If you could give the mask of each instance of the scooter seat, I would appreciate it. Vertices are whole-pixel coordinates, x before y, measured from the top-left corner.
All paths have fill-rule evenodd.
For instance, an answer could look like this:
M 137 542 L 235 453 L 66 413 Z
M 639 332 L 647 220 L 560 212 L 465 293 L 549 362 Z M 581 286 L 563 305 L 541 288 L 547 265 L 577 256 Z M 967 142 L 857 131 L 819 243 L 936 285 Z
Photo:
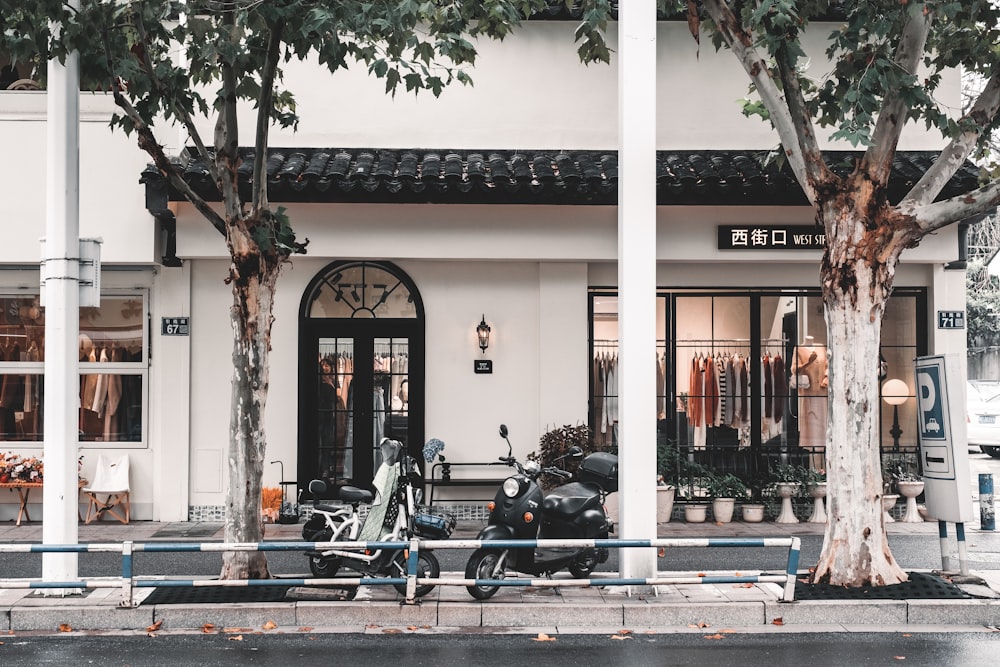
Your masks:
M 351 486 L 344 486 L 339 489 L 338 496 L 340 500 L 350 503 L 360 502 L 361 503 L 371 503 L 373 499 L 373 495 L 370 491 Z
M 571 520 L 576 516 L 588 509 L 601 507 L 599 489 L 595 484 L 576 482 L 572 482 L 552 490 L 543 500 L 542 504 L 543 512 L 548 516 L 554 516 L 567 520 Z

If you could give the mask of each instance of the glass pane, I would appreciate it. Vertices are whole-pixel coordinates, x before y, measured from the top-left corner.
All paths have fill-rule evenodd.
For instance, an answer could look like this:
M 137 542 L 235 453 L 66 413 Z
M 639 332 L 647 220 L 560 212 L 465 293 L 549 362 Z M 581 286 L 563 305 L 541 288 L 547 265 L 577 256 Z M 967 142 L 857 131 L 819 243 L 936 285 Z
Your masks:
M 42 441 L 42 389 L 43 376 L 39 374 L 3 374 L 0 378 L 0 439 L 19 441 Z
M 413 318 L 417 316 L 415 304 L 407 287 L 395 276 L 381 267 L 367 264 L 358 264 L 340 268 L 324 279 L 313 295 L 308 315 L 312 318 L 357 318 L 362 319 L 385 318 Z
M 408 379 L 408 338 L 375 338 L 374 343 L 374 388 L 373 405 L 374 409 L 373 440 L 376 468 L 381 463 L 379 445 L 383 437 L 399 440 L 405 446 L 407 445 L 409 384 Z
M 0 297 L 0 307 L 3 311 L 0 315 L 0 361 L 41 361 L 44 351 L 44 310 L 39 305 L 38 296 L 26 296 L 24 297 Z
M 318 433 L 318 458 L 321 477 L 334 480 L 347 480 L 353 478 L 353 393 L 351 389 L 354 375 L 354 340 L 349 338 L 321 338 L 319 342 L 319 359 L 317 379 Z
M 79 429 L 81 441 L 125 442 L 139 442 L 142 438 L 142 414 L 143 376 L 139 374 L 117 373 L 86 373 L 80 375 L 80 422 Z
M 80 361 L 85 362 L 138 362 L 143 360 L 143 332 L 145 319 L 142 298 L 138 296 L 102 296 L 100 308 L 80 308 Z

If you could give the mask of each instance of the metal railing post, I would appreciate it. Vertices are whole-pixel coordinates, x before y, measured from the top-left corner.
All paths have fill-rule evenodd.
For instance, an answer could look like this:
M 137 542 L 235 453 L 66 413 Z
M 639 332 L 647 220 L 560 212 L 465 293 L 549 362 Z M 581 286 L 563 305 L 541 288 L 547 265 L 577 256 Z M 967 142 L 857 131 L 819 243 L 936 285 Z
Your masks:
M 122 597 L 118 606 L 125 608 L 133 608 L 137 606 L 134 596 L 133 547 L 133 542 L 125 540 L 122 544 Z

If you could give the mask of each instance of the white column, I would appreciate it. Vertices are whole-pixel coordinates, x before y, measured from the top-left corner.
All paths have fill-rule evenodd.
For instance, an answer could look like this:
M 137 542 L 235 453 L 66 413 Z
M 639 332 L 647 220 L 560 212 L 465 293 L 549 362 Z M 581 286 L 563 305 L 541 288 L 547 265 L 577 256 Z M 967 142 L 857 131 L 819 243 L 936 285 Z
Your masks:
M 656 0 L 630 0 L 619 5 L 619 160 L 618 255 L 619 315 L 619 492 L 621 535 L 623 539 L 652 539 L 656 537 L 655 453 L 656 449 L 656 384 L 655 375 L 656 335 L 656 200 L 655 177 L 656 138 Z M 651 578 L 656 573 L 656 555 L 653 549 L 622 548 L 620 556 L 622 575 L 628 578 Z M 633 592 L 640 592 L 642 587 L 632 587 Z
M 47 150 L 46 237 L 42 267 L 45 314 L 44 377 L 44 429 L 43 544 L 76 544 L 78 540 L 78 414 L 79 392 L 78 367 L 79 305 L 79 60 L 75 51 L 68 56 L 64 65 L 55 60 L 48 62 L 47 103 Z M 77 554 L 45 553 L 43 557 L 42 577 L 53 582 L 77 579 Z M 74 590 L 45 589 L 46 594 L 61 595 Z M 70 5 L 80 6 L 77 0 Z

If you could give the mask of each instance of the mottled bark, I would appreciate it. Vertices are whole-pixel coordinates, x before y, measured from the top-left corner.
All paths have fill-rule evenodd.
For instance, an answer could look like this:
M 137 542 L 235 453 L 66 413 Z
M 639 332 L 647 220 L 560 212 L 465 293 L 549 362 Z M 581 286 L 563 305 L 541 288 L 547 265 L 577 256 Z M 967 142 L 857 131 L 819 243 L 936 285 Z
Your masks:
M 225 542 L 260 542 L 264 536 L 261 518 L 261 484 L 266 445 L 264 422 L 264 412 L 269 384 L 269 357 L 273 299 L 281 262 L 261 252 L 248 231 L 251 221 L 230 222 L 229 242 L 233 260 L 230 278 L 233 294 L 231 321 L 233 332 L 233 369 L 229 453 L 228 457 L 229 483 L 226 502 Z M 221 579 L 265 579 L 270 577 L 264 552 L 227 552 L 224 557 Z
M 821 270 L 829 351 L 829 427 L 827 435 L 828 520 L 823 547 L 813 580 L 844 586 L 889 585 L 908 579 L 891 554 L 883 521 L 881 463 L 879 429 L 879 389 L 876 367 L 871 365 L 879 356 L 881 326 L 900 251 L 914 244 L 914 223 L 895 214 L 868 179 L 856 172 L 845 185 L 819 206 L 819 219 L 826 231 L 827 246 Z

